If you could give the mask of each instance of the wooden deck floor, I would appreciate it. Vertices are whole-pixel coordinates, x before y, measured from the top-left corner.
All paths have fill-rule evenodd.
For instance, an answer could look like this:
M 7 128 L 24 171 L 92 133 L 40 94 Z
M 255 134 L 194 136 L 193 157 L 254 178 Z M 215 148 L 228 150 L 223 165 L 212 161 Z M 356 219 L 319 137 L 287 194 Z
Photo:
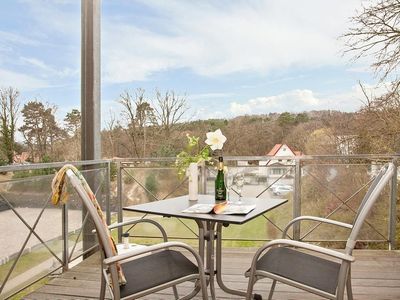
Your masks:
M 354 299 L 379 300 L 400 299 L 400 251 L 359 250 L 354 253 L 357 260 L 353 265 L 352 271 Z M 74 299 L 97 299 L 99 291 L 99 257 L 94 255 L 60 276 L 53 279 L 46 285 L 24 298 L 30 300 L 57 299 L 61 300 Z M 244 290 L 247 286 L 247 281 L 243 274 L 250 264 L 254 249 L 231 249 L 224 252 L 223 272 L 225 281 L 228 286 Z M 288 300 L 292 299 L 299 300 L 318 299 L 322 298 L 282 284 L 277 283 L 274 299 Z M 262 294 L 265 300 L 271 282 L 267 280 L 261 280 L 256 286 L 256 292 Z M 141 299 L 174 299 L 171 288 L 164 292 Z M 230 295 L 217 288 L 217 299 L 242 299 L 242 298 Z M 180 288 L 182 294 L 189 290 L 190 282 Z

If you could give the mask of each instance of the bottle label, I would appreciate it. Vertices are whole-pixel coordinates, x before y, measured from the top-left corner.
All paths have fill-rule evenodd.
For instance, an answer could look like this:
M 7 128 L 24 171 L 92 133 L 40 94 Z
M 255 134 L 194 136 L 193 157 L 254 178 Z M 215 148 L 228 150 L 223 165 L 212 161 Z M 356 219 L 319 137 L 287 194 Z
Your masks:
M 215 197 L 216 200 L 225 200 L 225 190 L 222 188 L 216 188 L 216 192 Z
M 218 168 L 218 172 L 215 181 L 215 200 L 219 201 L 223 201 L 226 200 L 226 190 L 224 180 L 224 175 L 223 170 L 224 166 L 223 164 L 222 157 L 220 157 L 219 160 Z

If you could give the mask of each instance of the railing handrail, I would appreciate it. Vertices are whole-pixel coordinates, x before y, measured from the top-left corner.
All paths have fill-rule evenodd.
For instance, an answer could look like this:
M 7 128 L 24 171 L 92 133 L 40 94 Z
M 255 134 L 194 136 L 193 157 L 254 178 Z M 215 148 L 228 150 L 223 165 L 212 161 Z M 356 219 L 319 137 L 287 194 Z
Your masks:
M 145 157 L 143 158 L 119 158 L 95 160 L 75 161 L 56 162 L 44 163 L 15 164 L 3 166 L 0 166 L 0 172 L 19 171 L 61 167 L 67 163 L 77 166 L 88 165 L 92 165 L 117 162 L 121 163 L 140 162 L 163 162 L 167 161 L 174 162 L 177 157 Z M 316 160 L 339 159 L 383 159 L 388 160 L 400 158 L 400 153 L 398 154 L 362 154 L 340 155 L 312 155 L 290 156 L 267 156 L 269 155 L 261 156 L 224 156 L 224 161 L 267 161 L 280 159 L 285 160 L 298 160 L 302 161 L 307 160 Z
M 224 156 L 224 161 L 235 161 L 239 160 L 248 161 L 254 160 L 259 161 L 265 161 L 281 159 L 302 160 L 316 160 L 339 159 L 383 159 L 388 160 L 400 158 L 400 153 L 395 154 L 360 154 L 338 155 L 312 155 L 290 156 L 275 156 L 271 155 L 257 156 Z M 175 156 L 171 157 L 149 157 L 127 158 L 113 158 L 111 162 L 118 162 L 122 163 L 150 161 L 151 162 L 170 161 L 172 162 L 176 160 Z
M 100 160 L 96 160 L 76 161 L 54 162 L 46 163 L 37 163 L 19 164 L 15 164 L 3 166 L 0 166 L 0 172 L 22 171 L 27 170 L 33 170 L 49 168 L 56 168 L 61 167 L 68 163 L 77 166 L 82 166 L 101 164 L 114 162 L 110 159 L 102 159 Z

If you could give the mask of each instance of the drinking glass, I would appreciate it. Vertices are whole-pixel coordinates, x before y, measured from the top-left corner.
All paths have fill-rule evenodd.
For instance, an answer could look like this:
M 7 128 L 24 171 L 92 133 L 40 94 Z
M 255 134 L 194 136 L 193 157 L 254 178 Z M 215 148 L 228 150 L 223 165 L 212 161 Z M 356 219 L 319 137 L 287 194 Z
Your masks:
M 231 200 L 230 193 L 233 182 L 234 175 L 232 174 L 228 171 L 225 175 L 225 180 L 224 178 L 225 184 L 225 185 L 227 192 L 227 202 L 229 203 L 233 202 Z
M 239 205 L 242 204 L 242 191 L 244 183 L 244 174 L 241 172 L 240 172 L 236 174 L 234 179 L 235 185 L 237 189 L 238 195 L 239 193 L 239 198 L 238 203 Z

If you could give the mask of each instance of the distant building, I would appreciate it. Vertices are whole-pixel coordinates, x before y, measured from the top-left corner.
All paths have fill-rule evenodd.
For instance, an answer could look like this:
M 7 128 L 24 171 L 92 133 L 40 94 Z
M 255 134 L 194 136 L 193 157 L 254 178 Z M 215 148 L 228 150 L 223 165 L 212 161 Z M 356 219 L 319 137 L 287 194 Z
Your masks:
M 273 156 L 277 158 L 264 161 L 260 161 L 259 165 L 264 167 L 260 169 L 260 173 L 269 177 L 279 177 L 286 173 L 289 175 L 293 175 L 294 171 L 293 167 L 295 163 L 294 157 L 303 155 L 302 151 L 296 151 L 292 149 L 286 144 L 276 144 L 267 154 L 267 156 Z
M 14 154 L 13 160 L 14 162 L 14 164 L 22 164 L 27 163 L 27 159 L 29 158 L 29 152 L 23 152 L 20 154 Z

